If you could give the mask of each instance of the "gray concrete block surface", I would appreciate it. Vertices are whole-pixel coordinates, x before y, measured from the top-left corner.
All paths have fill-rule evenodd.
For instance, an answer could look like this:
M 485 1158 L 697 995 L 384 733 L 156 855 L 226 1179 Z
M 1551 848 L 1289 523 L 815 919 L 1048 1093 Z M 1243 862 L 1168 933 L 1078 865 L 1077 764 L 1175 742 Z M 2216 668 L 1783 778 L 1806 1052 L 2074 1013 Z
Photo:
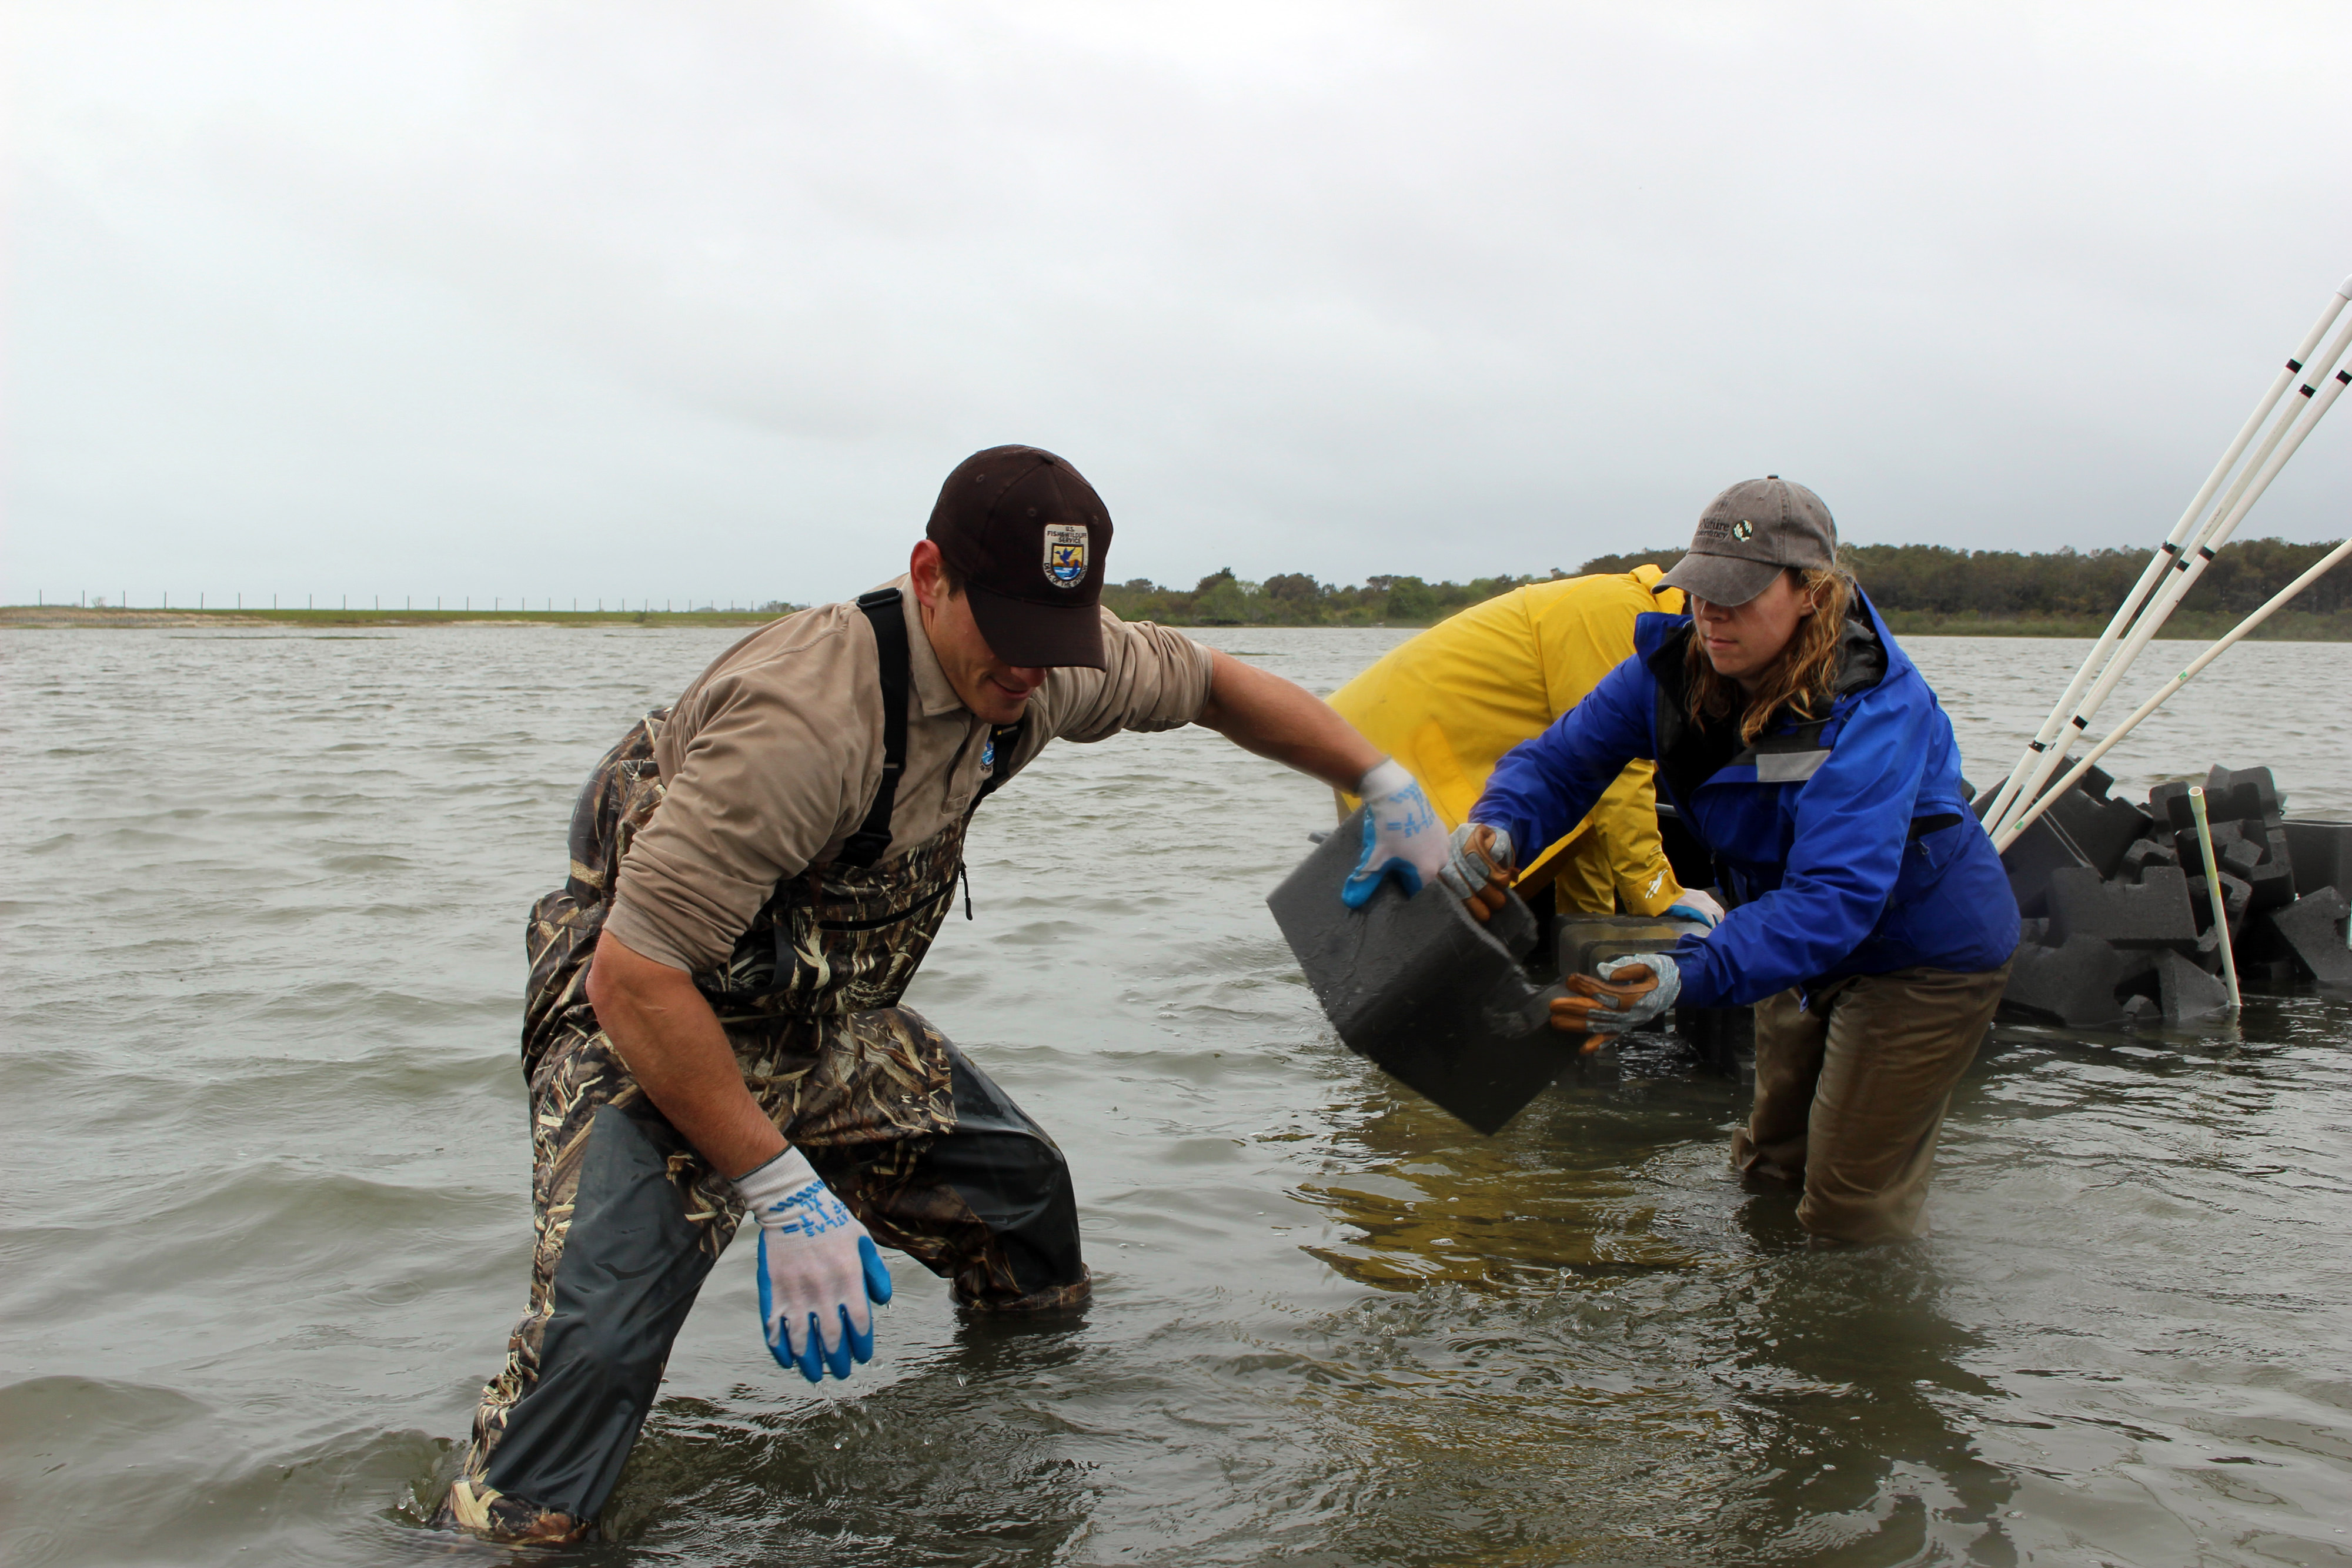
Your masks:
M 1409 898 L 1393 882 L 1382 885 L 1362 910 L 1350 911 L 1340 902 L 1340 888 L 1360 852 L 1360 810 L 1312 852 L 1266 900 L 1318 1000 L 1345 1045 L 1481 1133 L 1493 1134 L 1576 1061 L 1582 1040 L 1550 1029 L 1547 993 L 1520 966 L 1538 937 L 1533 916 L 1515 895 L 1489 925 L 1482 925 L 1434 881 Z
M 2347 946 L 2347 900 L 2336 889 L 2330 887 L 2305 895 L 2287 908 L 2273 911 L 2265 917 L 2291 952 L 2296 968 L 2331 989 L 2352 990 L 2352 948 Z
M 2094 937 L 2124 948 L 2167 948 L 2191 954 L 2197 946 L 2198 930 L 2185 876 L 2179 868 L 2150 864 L 2138 883 L 2102 882 L 2091 868 L 2061 868 L 2050 878 L 2048 942 L 2060 946 L 2076 936 Z

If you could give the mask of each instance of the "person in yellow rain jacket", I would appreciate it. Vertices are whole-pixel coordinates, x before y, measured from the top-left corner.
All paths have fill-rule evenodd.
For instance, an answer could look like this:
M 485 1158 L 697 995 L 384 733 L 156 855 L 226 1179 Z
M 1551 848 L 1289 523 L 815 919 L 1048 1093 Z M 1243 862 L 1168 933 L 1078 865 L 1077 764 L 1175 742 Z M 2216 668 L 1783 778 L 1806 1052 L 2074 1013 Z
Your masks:
M 1683 596 L 1677 589 L 1652 594 L 1662 569 L 1644 564 L 1627 573 L 1562 579 L 1523 587 L 1465 610 L 1392 649 L 1328 699 L 1340 715 L 1420 781 L 1449 830 L 1465 821 L 1497 760 L 1512 747 L 1540 734 L 1633 652 L 1634 618 L 1644 612 L 1681 612 Z M 1722 913 L 1712 897 L 1679 885 L 1659 840 L 1651 762 L 1631 763 L 1587 816 L 1538 855 L 1530 856 L 1515 886 L 1530 897 L 1549 886 L 1559 913 L 1659 915 L 1672 909 L 1690 912 L 1711 925 Z M 1342 796 L 1343 815 L 1358 802 Z

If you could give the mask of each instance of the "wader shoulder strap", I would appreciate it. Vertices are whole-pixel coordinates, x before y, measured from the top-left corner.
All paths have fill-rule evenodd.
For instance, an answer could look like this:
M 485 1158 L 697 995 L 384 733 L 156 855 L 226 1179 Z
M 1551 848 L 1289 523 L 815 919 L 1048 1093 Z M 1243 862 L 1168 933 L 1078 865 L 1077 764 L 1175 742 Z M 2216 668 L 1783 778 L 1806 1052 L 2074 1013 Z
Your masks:
M 988 743 L 992 761 L 991 776 L 982 782 L 974 800 L 975 807 L 1012 776 L 1011 758 L 1024 738 L 1029 724 L 1029 715 L 1025 712 L 1013 725 L 992 727 Z
M 905 768 L 908 728 L 908 695 L 910 664 L 902 598 L 896 588 L 884 588 L 861 596 L 856 605 L 871 623 L 877 642 L 883 714 L 884 764 L 880 782 L 866 820 L 837 853 L 838 862 L 859 869 L 875 864 L 888 849 L 897 788 Z

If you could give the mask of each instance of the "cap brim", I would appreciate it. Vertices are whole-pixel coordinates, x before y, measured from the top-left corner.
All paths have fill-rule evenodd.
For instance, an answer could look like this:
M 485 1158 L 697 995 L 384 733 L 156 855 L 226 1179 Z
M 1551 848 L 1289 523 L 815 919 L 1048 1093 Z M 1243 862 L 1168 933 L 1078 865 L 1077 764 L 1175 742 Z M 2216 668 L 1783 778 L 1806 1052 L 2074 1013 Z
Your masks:
M 1674 587 L 1695 598 L 1726 607 L 1741 605 L 1765 591 L 1783 569 L 1772 563 L 1694 551 L 1686 554 L 1653 589 Z
M 992 653 L 1007 663 L 1018 666 L 1107 668 L 1098 604 L 1043 605 L 1014 599 L 968 581 L 964 589 L 975 622 Z

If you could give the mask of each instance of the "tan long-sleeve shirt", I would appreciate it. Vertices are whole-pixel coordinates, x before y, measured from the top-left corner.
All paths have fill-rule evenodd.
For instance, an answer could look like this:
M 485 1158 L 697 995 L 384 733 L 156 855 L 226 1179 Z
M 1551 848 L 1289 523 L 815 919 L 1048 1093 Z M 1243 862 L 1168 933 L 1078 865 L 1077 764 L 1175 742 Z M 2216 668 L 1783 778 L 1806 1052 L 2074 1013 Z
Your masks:
M 800 612 L 765 626 L 722 653 L 681 695 L 655 748 L 667 795 L 626 852 L 605 929 L 639 954 L 694 973 L 718 967 L 779 882 L 832 859 L 865 820 L 884 768 L 877 640 L 865 615 L 849 602 Z M 1120 731 L 1176 728 L 1197 718 L 1210 694 L 1211 654 L 1205 647 L 1156 623 L 1127 623 L 1103 610 L 1106 669 L 1055 668 L 1028 701 L 1029 727 L 1015 755 L 982 763 L 990 725 L 961 704 L 928 642 L 909 580 L 900 577 L 911 666 L 906 768 L 896 794 L 888 859 L 932 837 L 964 814 L 989 774 L 1018 770 L 1054 737 L 1093 742 Z

